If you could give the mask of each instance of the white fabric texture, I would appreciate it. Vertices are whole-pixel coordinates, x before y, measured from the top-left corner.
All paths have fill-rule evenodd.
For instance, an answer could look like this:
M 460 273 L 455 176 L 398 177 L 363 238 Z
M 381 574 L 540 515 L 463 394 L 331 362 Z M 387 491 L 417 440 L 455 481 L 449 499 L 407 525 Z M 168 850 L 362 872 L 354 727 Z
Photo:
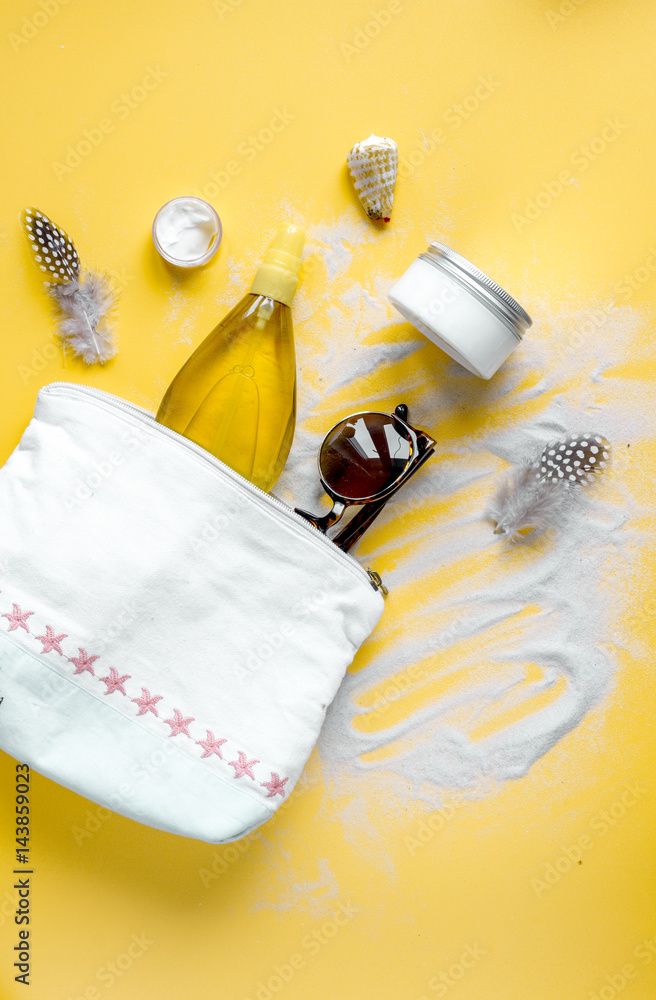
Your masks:
M 29 766 L 103 806 L 157 828 L 216 843 L 239 838 L 266 820 L 291 791 L 315 743 L 327 709 L 357 649 L 375 627 L 384 601 L 361 566 L 289 509 L 241 478 L 198 446 L 158 424 L 150 413 L 98 390 L 56 382 L 40 391 L 33 418 L 0 476 L 0 747 Z

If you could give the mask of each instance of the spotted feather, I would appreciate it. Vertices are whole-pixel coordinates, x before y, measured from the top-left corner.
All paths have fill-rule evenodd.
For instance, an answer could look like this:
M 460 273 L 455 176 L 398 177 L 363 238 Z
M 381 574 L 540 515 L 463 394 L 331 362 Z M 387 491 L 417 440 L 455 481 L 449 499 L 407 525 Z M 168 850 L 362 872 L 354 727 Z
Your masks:
M 106 318 L 113 307 L 116 295 L 111 282 L 106 275 L 82 270 L 79 257 L 72 240 L 65 231 L 38 209 L 31 207 L 22 212 L 22 222 L 33 259 L 45 279 L 46 291 L 58 307 L 57 319 L 59 332 L 63 345 L 82 357 L 86 363 L 103 363 L 113 357 L 116 351 L 112 326 Z
M 529 460 L 512 470 L 500 485 L 488 509 L 488 514 L 496 525 L 495 532 L 510 542 L 524 542 L 550 528 L 559 527 L 566 509 L 581 494 L 578 488 L 588 486 L 609 464 L 611 449 L 608 441 L 599 434 L 572 434 L 546 446 L 536 461 Z
M 534 478 L 539 481 L 559 481 L 568 486 L 582 485 L 594 481 L 595 475 L 602 472 L 610 460 L 610 446 L 607 440 L 600 435 L 588 433 L 571 435 L 547 446 L 533 465 Z
M 23 224 L 33 258 L 39 268 L 50 281 L 57 282 L 71 281 L 79 275 L 80 263 L 78 255 L 72 240 L 62 228 L 58 226 L 43 213 L 33 207 L 25 210 L 22 215 Z

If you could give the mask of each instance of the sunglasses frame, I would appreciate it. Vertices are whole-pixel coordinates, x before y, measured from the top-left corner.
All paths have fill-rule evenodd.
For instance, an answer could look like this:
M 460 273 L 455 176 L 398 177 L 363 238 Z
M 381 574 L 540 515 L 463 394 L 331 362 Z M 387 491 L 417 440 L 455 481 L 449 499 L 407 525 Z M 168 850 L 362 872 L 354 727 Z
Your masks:
M 323 533 L 340 519 L 349 506 L 360 506 L 361 508 L 343 529 L 331 539 L 342 551 L 347 551 L 355 544 L 381 511 L 389 499 L 396 493 L 433 453 L 436 441 L 425 432 L 413 427 L 408 421 L 408 408 L 406 404 L 399 404 L 392 414 L 371 410 L 357 412 L 343 418 L 331 427 L 322 441 L 317 460 L 320 481 L 324 490 L 333 502 L 333 507 L 325 516 L 319 516 L 295 507 L 295 512 L 301 515 Z M 329 486 L 323 476 L 321 468 L 321 455 L 325 442 L 336 428 L 347 421 L 370 414 L 378 414 L 388 417 L 392 417 L 401 424 L 412 447 L 412 454 L 405 468 L 394 482 L 384 490 L 367 497 L 357 498 L 346 497 Z

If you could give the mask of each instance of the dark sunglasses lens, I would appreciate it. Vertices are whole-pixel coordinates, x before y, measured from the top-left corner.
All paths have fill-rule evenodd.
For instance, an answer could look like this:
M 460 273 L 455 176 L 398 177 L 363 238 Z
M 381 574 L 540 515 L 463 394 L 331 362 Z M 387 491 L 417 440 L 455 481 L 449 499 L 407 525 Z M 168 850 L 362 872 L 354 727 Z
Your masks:
M 394 417 L 381 413 L 365 413 L 341 422 L 329 434 L 323 444 L 320 455 L 320 467 L 323 478 L 330 488 L 343 497 L 353 500 L 369 498 L 385 491 L 397 481 L 406 469 L 412 456 L 412 444 L 404 428 Z

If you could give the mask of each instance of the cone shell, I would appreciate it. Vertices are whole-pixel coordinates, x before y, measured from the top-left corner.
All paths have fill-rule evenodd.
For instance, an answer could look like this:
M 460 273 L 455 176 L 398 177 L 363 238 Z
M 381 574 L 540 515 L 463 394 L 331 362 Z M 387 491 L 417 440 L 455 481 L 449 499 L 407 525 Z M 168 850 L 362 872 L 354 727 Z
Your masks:
M 388 222 L 391 216 L 398 166 L 398 146 L 391 138 L 374 136 L 373 132 L 367 139 L 354 145 L 347 157 L 347 164 L 358 196 L 369 218 Z

